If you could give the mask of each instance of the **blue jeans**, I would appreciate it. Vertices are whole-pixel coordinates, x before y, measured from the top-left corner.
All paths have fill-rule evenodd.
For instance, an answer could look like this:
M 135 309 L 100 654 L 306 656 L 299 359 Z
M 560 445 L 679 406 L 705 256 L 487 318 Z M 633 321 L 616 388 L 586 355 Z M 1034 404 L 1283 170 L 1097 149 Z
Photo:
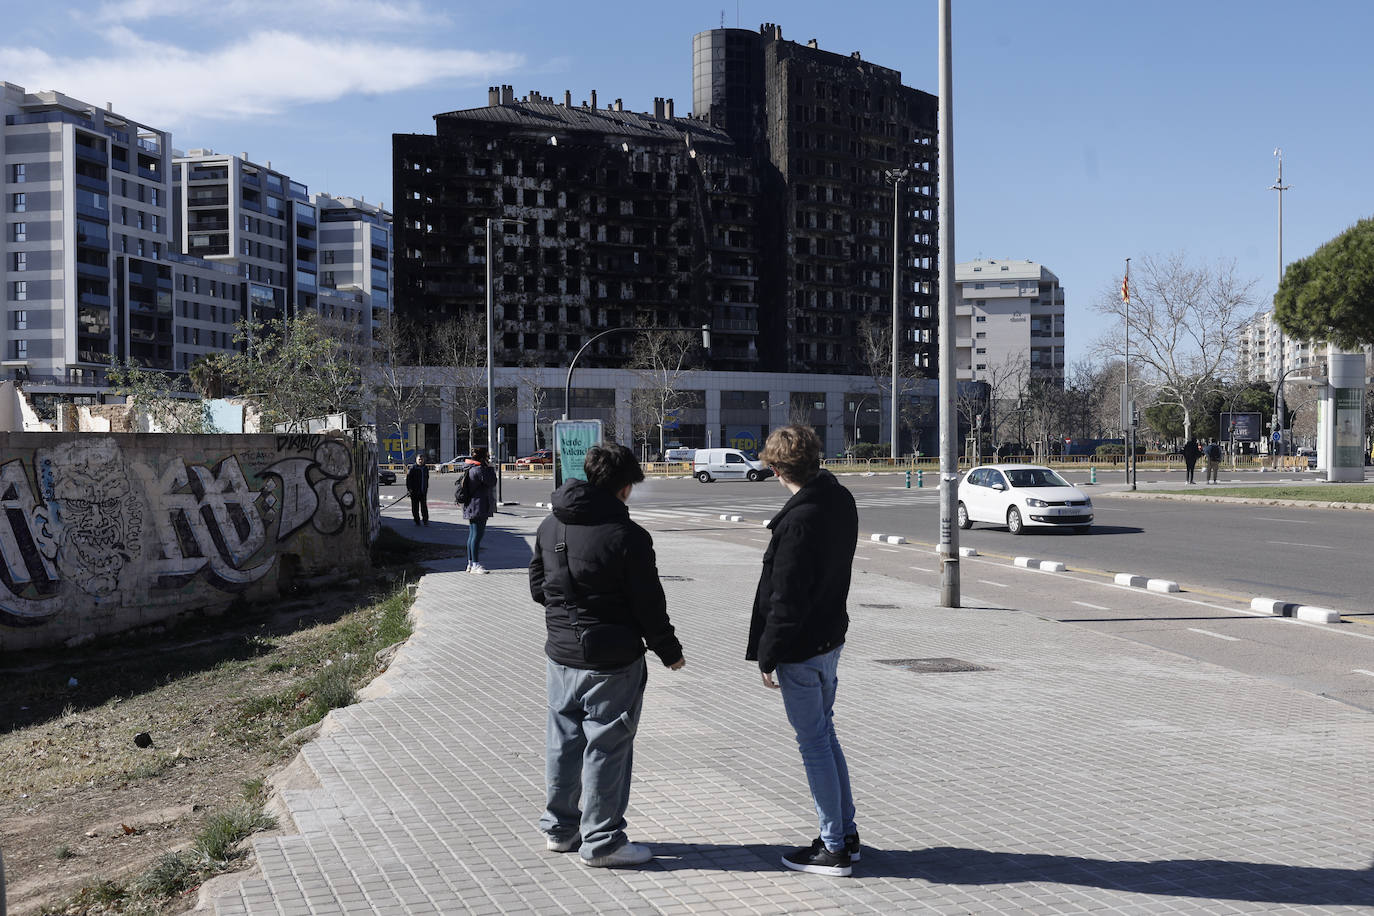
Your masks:
M 483 518 L 474 518 L 469 520 L 467 544 L 467 555 L 469 565 L 477 562 L 480 545 L 484 535 L 487 519 Z
M 837 686 L 837 668 L 842 646 L 799 663 L 780 663 L 776 672 L 787 716 L 794 729 L 819 820 L 821 839 L 832 852 L 843 848 L 845 835 L 856 833 L 855 810 L 846 761 L 833 726 L 833 707 Z
M 624 814 L 628 806 L 633 762 L 633 746 L 647 682 L 647 665 L 642 657 L 624 668 L 602 671 L 576 669 L 547 660 L 546 808 L 539 822 L 542 831 L 554 839 L 565 840 L 582 833 L 581 854 L 586 860 L 614 852 L 626 843 Z

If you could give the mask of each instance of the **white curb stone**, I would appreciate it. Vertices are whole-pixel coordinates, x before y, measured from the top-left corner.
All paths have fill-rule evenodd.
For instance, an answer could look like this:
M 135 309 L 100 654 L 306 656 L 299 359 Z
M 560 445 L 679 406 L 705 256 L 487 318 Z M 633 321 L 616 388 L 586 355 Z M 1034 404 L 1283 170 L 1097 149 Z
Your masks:
M 742 517 L 738 515 L 729 515 L 723 514 L 719 516 L 720 520 L 735 522 L 740 522 L 742 519 Z
M 1146 588 L 1151 591 L 1168 593 L 1179 592 L 1180 588 L 1177 582 L 1171 580 L 1155 579 L 1149 579 L 1146 584 Z
M 1276 599 L 1261 597 L 1253 597 L 1251 603 L 1251 609 L 1257 611 L 1276 616 L 1284 616 L 1285 602 Z
M 1146 577 L 1127 573 L 1117 573 L 1114 578 L 1115 584 L 1132 587 L 1145 588 L 1147 581 Z
M 552 509 L 552 504 L 547 502 L 536 502 L 535 505 L 538 508 Z
M 1066 570 L 1064 562 L 1037 559 L 1028 557 L 1015 557 L 1014 564 L 1019 567 L 1037 569 L 1044 571 L 1055 572 L 1062 572 Z
M 1039 562 L 1029 557 L 1015 557 L 1013 562 L 1015 566 L 1025 568 L 1031 568 L 1032 564 Z
M 1039 568 L 1044 571 L 1055 572 L 1062 572 L 1066 571 L 1066 564 L 1058 561 L 1041 561 Z
M 976 548 L 968 547 L 961 547 L 958 554 L 962 557 L 977 557 L 979 554 Z
M 875 542 L 879 542 L 897 545 L 906 543 L 906 539 L 902 536 L 878 534 L 873 534 L 870 539 Z
M 1335 610 L 1315 606 L 1299 605 L 1295 611 L 1295 615 L 1298 619 L 1310 622 L 1329 624 L 1340 623 L 1340 613 Z

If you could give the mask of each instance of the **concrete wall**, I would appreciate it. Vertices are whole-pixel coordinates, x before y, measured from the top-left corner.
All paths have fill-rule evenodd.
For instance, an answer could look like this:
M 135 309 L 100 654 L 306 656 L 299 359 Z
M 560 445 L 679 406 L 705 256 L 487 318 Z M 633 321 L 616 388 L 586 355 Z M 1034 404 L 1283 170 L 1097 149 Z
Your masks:
M 334 435 L 217 435 L 10 433 L 0 436 L 0 651 L 68 644 L 161 621 L 192 611 L 221 613 L 234 603 L 275 598 L 297 578 L 361 571 L 369 562 L 369 547 L 379 529 L 375 444 Z

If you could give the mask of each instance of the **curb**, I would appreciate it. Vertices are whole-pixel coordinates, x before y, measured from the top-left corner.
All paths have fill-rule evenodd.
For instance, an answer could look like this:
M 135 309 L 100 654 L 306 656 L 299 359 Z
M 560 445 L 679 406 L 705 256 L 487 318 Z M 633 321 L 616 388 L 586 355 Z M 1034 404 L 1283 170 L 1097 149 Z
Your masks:
M 1290 617 L 1309 622 L 1331 624 L 1341 622 L 1340 612 L 1331 609 L 1283 601 L 1278 599 L 1256 597 L 1251 600 L 1251 609 L 1275 616 Z
M 738 522 L 742 522 L 742 517 L 738 515 L 733 515 L 721 514 L 718 519 L 725 521 Z
M 870 538 L 871 541 L 896 545 L 905 544 L 906 540 L 903 536 L 895 535 L 873 534 Z
M 1114 577 L 1115 584 L 1137 588 L 1144 588 L 1151 591 L 1167 593 L 1179 592 L 1181 590 L 1177 582 L 1170 580 L 1149 578 L 1139 575 L 1127 573 L 1117 573 Z
M 536 508 L 551 509 L 553 508 L 551 503 L 547 502 L 537 502 L 534 504 Z
M 976 557 L 980 555 L 976 548 L 968 547 L 960 547 L 958 551 L 960 557 Z
M 1063 562 L 1057 561 L 1043 560 L 1026 557 L 1016 557 L 1013 562 L 1015 566 L 1026 568 L 1039 569 L 1043 571 L 1054 572 L 1062 572 L 1066 571 L 1066 566 Z

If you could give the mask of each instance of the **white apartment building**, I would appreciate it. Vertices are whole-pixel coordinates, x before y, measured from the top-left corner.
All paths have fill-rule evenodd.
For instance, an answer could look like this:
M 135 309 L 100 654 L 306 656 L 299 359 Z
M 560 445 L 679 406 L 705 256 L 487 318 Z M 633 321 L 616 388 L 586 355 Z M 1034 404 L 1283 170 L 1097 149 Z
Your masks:
M 97 402 L 112 358 L 166 371 L 186 371 L 201 355 L 235 349 L 236 322 L 247 313 L 261 320 L 311 309 L 360 333 L 371 331 L 375 307 L 391 305 L 391 214 L 344 197 L 349 233 L 367 241 L 350 246 L 348 289 L 319 284 L 318 216 L 305 185 L 244 156 L 220 156 L 206 149 L 174 154 L 169 133 L 55 91 L 27 92 L 23 87 L 0 81 L 0 304 L 0 377 L 22 381 L 37 407 L 53 401 Z
M 1274 320 L 1273 311 L 1260 314 L 1247 326 L 1241 339 L 1238 360 L 1238 374 L 1247 381 L 1260 380 L 1276 381 L 1279 374 L 1279 349 L 1274 344 L 1282 337 L 1282 368 L 1289 376 L 1313 374 L 1309 370 L 1321 362 L 1326 349 L 1324 342 L 1283 335 Z
M 310 198 L 319 219 L 319 281 L 321 289 L 360 293 L 374 323 L 381 321 L 392 308 L 393 240 L 391 213 L 382 207 L 349 197 L 337 197 L 323 193 L 314 193 Z
M 1027 260 L 981 259 L 956 264 L 955 352 L 954 361 L 958 381 L 985 381 L 995 387 L 994 397 L 1014 397 L 1006 388 L 1036 378 L 1064 385 L 1065 306 L 1063 290 L 1056 275 L 1041 265 Z

